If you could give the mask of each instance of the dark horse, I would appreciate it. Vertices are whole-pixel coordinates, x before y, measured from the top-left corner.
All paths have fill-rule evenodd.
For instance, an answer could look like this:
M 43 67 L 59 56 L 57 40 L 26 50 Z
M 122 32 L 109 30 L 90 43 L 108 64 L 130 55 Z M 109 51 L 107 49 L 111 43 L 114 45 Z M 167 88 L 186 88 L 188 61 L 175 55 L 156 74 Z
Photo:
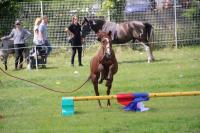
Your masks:
M 101 47 L 97 54 L 93 57 L 90 64 L 91 72 L 90 77 L 92 81 L 94 88 L 96 96 L 99 96 L 98 86 L 98 82 L 99 84 L 103 82 L 103 80 L 106 80 L 107 92 L 107 96 L 108 94 L 109 96 L 112 85 L 113 79 L 113 75 L 117 73 L 118 68 L 118 64 L 116 59 L 115 54 L 112 48 L 111 32 L 107 33 L 108 32 L 100 32 L 97 34 L 98 38 L 98 39 L 101 43 Z M 110 106 L 110 100 L 108 100 L 107 105 Z M 98 100 L 99 104 L 100 107 L 101 105 L 100 100 Z
M 3 40 L 0 46 L 0 58 L 2 61 L 5 67 L 5 71 L 6 70 L 8 69 L 7 62 L 9 54 L 14 54 L 15 52 L 14 47 L 13 40 Z M 29 49 L 25 48 L 24 53 L 25 58 L 26 58 L 28 57 L 29 53 Z M 27 64 L 29 60 L 27 58 L 27 60 Z
M 138 41 L 142 44 L 147 52 L 148 60 L 148 62 L 154 61 L 155 60 L 152 52 L 153 46 L 150 42 L 152 38 L 153 29 L 152 25 L 148 23 L 144 23 L 139 21 L 132 21 L 121 23 L 116 23 L 108 21 L 96 19 L 87 20 L 89 19 L 85 18 L 84 19 L 82 23 L 83 27 L 83 34 L 86 35 L 90 33 L 90 29 L 92 29 L 96 34 L 100 31 L 104 31 L 107 32 L 112 31 L 112 42 L 116 44 L 121 44 L 126 43 L 132 40 L 134 43 L 136 40 Z M 85 34 L 84 32 L 85 30 Z

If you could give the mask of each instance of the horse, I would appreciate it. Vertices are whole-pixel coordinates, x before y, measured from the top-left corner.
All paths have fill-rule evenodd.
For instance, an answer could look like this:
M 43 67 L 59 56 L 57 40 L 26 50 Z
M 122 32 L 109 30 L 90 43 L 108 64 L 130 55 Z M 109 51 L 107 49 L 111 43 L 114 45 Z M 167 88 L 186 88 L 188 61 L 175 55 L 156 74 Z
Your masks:
M 112 31 L 112 43 L 115 44 L 123 44 L 128 42 L 132 40 L 134 43 L 136 40 L 139 41 L 141 45 L 142 44 L 147 52 L 148 59 L 148 63 L 153 62 L 155 59 L 152 52 L 153 48 L 153 44 L 149 42 L 151 42 L 153 34 L 153 26 L 149 23 L 146 22 L 146 23 L 138 21 L 130 21 L 121 23 L 117 23 L 103 20 L 97 19 L 92 19 L 88 20 L 85 16 L 84 19 L 82 22 L 82 26 L 84 30 L 82 31 L 84 35 L 88 35 L 92 29 L 96 34 L 100 31 L 104 31 L 107 32 Z M 89 28 L 91 29 L 89 30 L 85 30 Z
M 14 47 L 13 40 L 3 40 L 0 47 L 0 58 L 4 65 L 5 70 L 9 69 L 8 68 L 7 63 L 8 57 L 10 54 L 14 54 L 15 52 Z M 24 54 L 25 58 L 27 58 L 29 54 L 29 49 L 26 49 L 25 47 Z M 28 58 L 27 61 L 28 63 Z
M 107 95 L 110 95 L 113 79 L 114 74 L 116 74 L 118 70 L 118 63 L 116 59 L 115 54 L 112 48 L 112 41 L 111 36 L 112 32 L 110 31 L 108 32 L 98 32 L 97 35 L 98 39 L 101 43 L 101 47 L 99 51 L 97 53 L 91 60 L 90 64 L 90 68 L 91 74 L 90 72 L 90 77 L 92 81 L 94 89 L 96 96 L 99 96 L 98 85 L 99 84 L 100 84 L 104 81 L 102 80 L 106 80 L 107 91 Z M 107 106 L 110 106 L 110 100 L 107 101 Z M 101 103 L 99 99 L 98 102 L 100 107 L 101 107 Z

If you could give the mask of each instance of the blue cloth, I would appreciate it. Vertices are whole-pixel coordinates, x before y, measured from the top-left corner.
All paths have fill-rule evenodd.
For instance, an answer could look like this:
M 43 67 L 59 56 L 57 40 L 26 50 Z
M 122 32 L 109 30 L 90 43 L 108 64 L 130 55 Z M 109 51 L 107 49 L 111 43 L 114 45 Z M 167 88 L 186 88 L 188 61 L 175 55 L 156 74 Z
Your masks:
M 137 106 L 138 102 L 144 101 L 148 101 L 149 100 L 148 93 L 134 93 L 133 96 L 134 98 L 131 103 L 130 103 L 126 106 L 124 108 L 125 111 L 139 111 L 140 110 Z

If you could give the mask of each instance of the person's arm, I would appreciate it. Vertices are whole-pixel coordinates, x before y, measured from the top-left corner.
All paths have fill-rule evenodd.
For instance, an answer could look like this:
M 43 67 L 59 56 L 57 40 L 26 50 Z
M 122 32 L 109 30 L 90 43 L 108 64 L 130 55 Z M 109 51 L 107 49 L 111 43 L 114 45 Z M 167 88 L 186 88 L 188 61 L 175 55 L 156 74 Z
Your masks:
M 14 35 L 14 28 L 8 36 L 5 36 L 0 39 L 2 40 L 7 40 L 13 37 Z
M 24 40 L 26 40 L 31 36 L 31 32 L 27 30 L 23 30 L 25 31 L 25 35 Z
M 65 29 L 65 33 L 66 31 L 73 39 L 74 35 L 72 31 L 72 26 L 69 26 L 69 27 Z

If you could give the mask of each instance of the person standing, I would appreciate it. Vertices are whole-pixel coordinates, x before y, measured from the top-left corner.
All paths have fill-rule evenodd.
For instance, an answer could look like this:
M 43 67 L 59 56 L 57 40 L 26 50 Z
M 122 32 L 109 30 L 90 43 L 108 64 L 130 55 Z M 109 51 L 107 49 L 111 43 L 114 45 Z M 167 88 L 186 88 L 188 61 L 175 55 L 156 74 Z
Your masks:
M 1 40 L 7 39 L 7 40 L 11 38 L 13 38 L 14 43 L 15 57 L 15 69 L 19 69 L 17 68 L 21 69 L 23 66 L 23 52 L 25 48 L 25 42 L 28 38 L 29 36 L 30 38 L 31 33 L 27 30 L 23 28 L 22 27 L 21 23 L 18 19 L 15 23 L 15 27 L 16 28 L 12 29 L 11 33 L 7 36 L 2 37 Z
M 47 29 L 48 21 L 48 17 L 47 16 L 43 16 L 43 18 L 41 24 L 39 25 L 38 32 L 38 36 L 39 34 L 38 39 L 38 43 L 47 47 L 47 55 L 49 55 L 52 50 L 51 44 L 49 43 L 48 36 L 48 27 Z
M 71 35 L 72 39 L 70 39 L 70 41 L 72 48 L 71 62 L 71 66 L 74 66 L 74 60 L 76 53 L 77 50 L 78 52 L 78 58 L 79 66 L 83 66 L 82 61 L 82 45 L 81 30 L 81 26 L 78 22 L 78 17 L 74 15 L 73 17 L 72 15 L 72 22 L 69 27 L 64 30 L 69 33 Z
M 34 33 L 33 42 L 36 46 L 40 45 L 39 41 L 38 37 L 39 39 L 39 25 L 40 25 L 42 21 L 41 17 L 37 17 L 34 24 L 33 33 Z

